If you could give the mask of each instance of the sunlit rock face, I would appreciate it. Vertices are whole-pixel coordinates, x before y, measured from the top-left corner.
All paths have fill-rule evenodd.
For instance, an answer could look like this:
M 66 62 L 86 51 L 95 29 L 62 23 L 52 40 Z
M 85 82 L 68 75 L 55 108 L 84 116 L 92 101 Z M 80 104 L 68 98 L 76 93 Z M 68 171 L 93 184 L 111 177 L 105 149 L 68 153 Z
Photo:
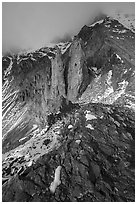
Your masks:
M 61 52 L 59 48 L 57 47 L 56 46 L 57 50 L 56 57 L 53 59 L 51 59 L 52 67 L 51 81 L 49 82 L 51 83 L 50 90 L 50 94 L 48 100 L 49 98 L 49 107 L 47 108 L 51 111 L 50 112 L 54 113 L 58 112 L 62 102 L 62 97 L 66 98 L 65 97 L 65 91 L 64 74 L 64 69 L 63 62 L 61 58 Z M 45 94 L 45 98 L 47 95 L 48 94 Z M 48 108 L 50 107 L 51 104 L 51 108 Z
M 135 120 L 134 116 L 135 92 L 135 34 L 129 29 L 110 17 L 106 17 L 89 26 L 84 26 L 71 42 L 60 43 L 53 47 L 45 47 L 35 51 L 16 55 L 3 57 L 2 61 L 3 87 L 2 86 L 3 126 L 3 201 L 22 201 L 27 202 L 62 201 L 81 201 L 98 202 L 107 201 L 111 202 L 130 201 L 134 201 L 134 160 Z
M 78 101 L 77 100 L 81 92 L 83 92 L 82 88 L 86 88 L 85 87 L 87 83 L 86 78 L 88 81 L 88 70 L 86 66 L 85 55 L 85 54 L 82 48 L 82 40 L 78 38 L 74 40 L 69 50 L 69 54 L 68 55 L 69 59 L 68 70 L 68 74 L 67 78 L 68 82 L 67 97 L 68 100 L 72 102 Z

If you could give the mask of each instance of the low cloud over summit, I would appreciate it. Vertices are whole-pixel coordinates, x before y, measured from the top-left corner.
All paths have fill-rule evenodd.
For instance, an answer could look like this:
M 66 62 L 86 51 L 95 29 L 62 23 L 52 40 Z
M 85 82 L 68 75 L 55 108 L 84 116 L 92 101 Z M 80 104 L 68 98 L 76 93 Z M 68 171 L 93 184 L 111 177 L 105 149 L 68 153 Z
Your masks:
M 77 34 L 80 28 L 94 19 L 94 18 L 100 11 L 110 13 L 110 14 L 116 11 L 123 11 L 127 13 L 134 13 L 134 3 L 103 3 L 85 2 L 87 3 L 81 2 L 76 3 L 72 2 L 63 3 L 65 2 L 57 3 L 48 2 L 36 3 L 28 3 L 24 2 L 22 3 L 14 2 L 10 3 L 6 1 L 3 5 L 2 21 L 3 47 L 3 52 L 11 50 L 28 49 L 30 48 L 35 49 L 48 44 L 58 37 L 58 38 L 62 38 L 66 33 L 71 36 Z

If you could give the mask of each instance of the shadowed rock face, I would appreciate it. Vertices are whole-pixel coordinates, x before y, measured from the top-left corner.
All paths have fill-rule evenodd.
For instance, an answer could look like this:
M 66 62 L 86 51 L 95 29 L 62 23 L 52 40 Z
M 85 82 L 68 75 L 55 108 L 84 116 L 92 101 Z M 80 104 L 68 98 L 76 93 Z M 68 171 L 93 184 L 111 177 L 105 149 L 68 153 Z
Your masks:
M 135 67 L 134 62 L 134 33 L 115 20 L 107 18 L 92 26 L 84 26 L 71 43 L 60 44 L 52 48 L 45 47 L 30 53 L 3 57 L 3 102 L 2 100 L 3 109 L 3 201 L 43 202 L 46 201 L 101 201 L 99 202 L 108 201 L 134 201 L 134 142 L 135 138 L 134 109 L 134 71 Z
M 49 132 L 39 135 L 39 144 L 43 155 L 36 160 L 37 155 L 39 151 L 37 143 L 33 140 L 33 144 L 25 151 L 31 155 L 28 158 L 21 148 L 21 146 L 14 154 L 9 152 L 3 161 L 3 178 L 7 178 L 7 181 L 3 180 L 3 201 L 21 201 L 25 202 L 60 201 L 82 201 L 88 201 L 93 202 L 102 201 L 116 202 L 125 201 L 134 201 L 134 114 L 127 109 L 122 107 L 107 106 L 95 104 L 88 104 L 90 105 L 85 105 L 78 110 L 72 111 L 58 123 L 54 125 Z M 56 169 L 61 165 L 60 178 L 61 183 L 57 187 L 54 193 L 50 190 L 51 184 L 54 180 Z M 46 150 L 52 143 L 52 138 L 48 135 L 53 133 L 58 135 L 58 139 L 54 148 L 50 149 L 47 154 L 45 154 Z M 60 127 L 58 132 L 58 127 Z

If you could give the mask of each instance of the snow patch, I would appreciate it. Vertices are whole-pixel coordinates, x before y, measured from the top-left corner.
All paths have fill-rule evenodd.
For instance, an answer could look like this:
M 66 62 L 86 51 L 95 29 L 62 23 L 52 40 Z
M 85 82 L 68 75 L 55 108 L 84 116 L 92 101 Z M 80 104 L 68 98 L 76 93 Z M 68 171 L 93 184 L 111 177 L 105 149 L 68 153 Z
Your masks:
M 122 34 L 127 32 L 127 30 L 123 29 L 125 30 L 114 29 L 116 30 L 113 29 L 112 31 L 119 34 Z
M 37 124 L 33 124 L 33 129 L 39 128 L 38 127 L 38 125 Z
M 29 58 L 33 61 L 35 61 L 37 60 L 33 58 L 33 57 Z
M 124 86 L 128 84 L 128 82 L 124 80 L 124 81 L 117 83 L 123 86 L 121 87 L 126 87 Z
M 8 67 L 4 73 L 5 76 L 8 76 L 9 75 L 12 68 L 13 62 L 11 57 L 7 57 L 10 59 L 10 63 Z
M 100 20 L 90 25 L 89 27 L 92 27 L 96 25 L 96 24 L 100 24 L 103 23 L 104 19 L 102 20 Z
M 75 142 L 78 144 L 80 144 L 81 140 L 76 140 Z
M 69 129 L 73 128 L 73 126 L 71 125 L 69 125 L 68 128 Z
M 123 64 L 123 61 L 119 55 L 117 53 L 116 56 Z
M 103 98 L 105 98 L 109 96 L 110 94 L 114 92 L 114 90 L 112 86 L 110 87 L 109 87 L 105 90 Z
M 127 68 L 124 72 L 124 74 L 127 73 Z
M 28 57 L 24 58 L 19 59 L 19 61 L 17 61 L 17 64 L 20 64 L 20 62 L 28 59 Z
M 121 57 L 117 54 L 116 53 L 116 57 L 121 60 Z
M 107 83 L 109 86 L 113 83 L 111 81 L 112 75 L 112 70 L 110 70 L 107 75 Z
M 26 139 L 28 137 L 23 137 L 25 138 L 22 138 L 18 141 L 20 142 Z
M 28 167 L 32 166 L 33 162 L 31 161 L 30 160 L 27 164 Z
M 25 155 L 25 160 L 28 161 L 30 157 L 29 153 Z
M 109 97 L 107 96 L 114 92 L 114 90 L 111 84 L 112 84 L 111 77 L 112 79 L 112 70 L 110 70 L 107 75 L 107 78 L 106 83 L 108 86 L 105 91 L 103 97 L 104 98 Z
M 53 193 L 55 193 L 56 188 L 61 184 L 60 176 L 61 170 L 62 167 L 60 166 L 58 166 L 55 171 L 54 177 L 54 181 L 51 183 L 50 187 L 50 191 Z
M 105 24 L 105 27 L 110 28 L 110 24 Z
M 108 97 L 110 98 L 107 98 L 106 102 L 107 104 L 111 104 L 116 101 L 120 96 L 121 98 L 121 95 L 125 93 L 126 88 L 128 84 L 128 82 L 124 80 L 123 82 L 117 83 L 120 85 L 118 89 L 119 90 L 117 90 Z
M 92 71 L 93 69 L 96 73 L 97 70 L 97 67 L 92 67 Z
M 64 54 L 69 47 L 70 47 L 71 43 L 67 43 L 69 42 L 65 43 L 58 43 L 57 45 L 60 49 L 62 54 Z
M 124 106 L 131 109 L 133 109 L 135 112 L 135 104 L 131 103 L 128 104 Z
M 46 126 L 43 130 L 42 128 L 41 134 L 45 134 L 47 131 L 47 130 L 49 127 L 47 124 Z
M 90 113 L 87 113 L 85 117 L 86 117 L 86 120 L 91 120 L 96 119 L 98 118 L 94 115 Z
M 91 124 L 89 124 L 85 127 L 91 129 L 91 130 L 95 130 L 94 129 Z
M 54 125 L 53 126 L 49 131 L 42 135 L 40 131 L 39 132 L 39 133 L 34 131 L 33 134 L 33 135 L 25 144 L 21 145 L 14 149 L 4 154 L 3 155 L 3 160 L 5 160 L 5 158 L 8 158 L 8 160 L 11 154 L 13 158 L 15 158 L 22 157 L 24 160 L 24 164 L 25 166 L 26 161 L 31 161 L 29 160 L 36 162 L 39 157 L 47 153 L 48 153 L 59 146 L 60 146 L 59 139 L 58 141 L 59 135 L 54 132 L 54 128 L 55 130 L 60 124 L 60 129 L 62 126 L 62 122 L 59 121 Z M 47 146 L 43 145 L 43 143 L 45 140 L 46 139 L 50 139 L 51 142 Z M 21 164 L 17 164 L 17 169 L 20 165 Z
M 121 30 L 123 31 L 119 31 L 119 33 L 126 33 L 128 31 L 126 30 Z

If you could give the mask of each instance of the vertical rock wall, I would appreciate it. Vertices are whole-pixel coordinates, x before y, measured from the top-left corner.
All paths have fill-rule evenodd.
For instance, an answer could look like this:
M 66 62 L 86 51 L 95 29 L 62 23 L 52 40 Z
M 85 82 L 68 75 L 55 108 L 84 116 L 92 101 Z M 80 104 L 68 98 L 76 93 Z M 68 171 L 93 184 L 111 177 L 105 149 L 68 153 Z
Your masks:
M 53 106 L 53 108 L 52 112 L 55 111 L 56 113 L 57 109 L 59 109 L 61 105 L 62 97 L 66 98 L 65 94 L 65 90 L 64 73 L 64 69 L 63 62 L 61 58 L 61 53 L 59 48 L 57 47 L 56 46 L 57 52 L 55 58 L 51 60 L 52 68 L 51 84 L 50 91 L 50 99 Z
M 82 49 L 81 40 L 79 39 L 75 39 L 72 44 L 69 51 L 69 55 L 70 59 L 68 69 L 68 83 L 67 98 L 72 102 L 76 102 L 77 99 L 79 94 L 80 87 L 84 78 L 83 73 L 83 69 L 86 69 L 85 62 L 85 58 L 84 51 Z

